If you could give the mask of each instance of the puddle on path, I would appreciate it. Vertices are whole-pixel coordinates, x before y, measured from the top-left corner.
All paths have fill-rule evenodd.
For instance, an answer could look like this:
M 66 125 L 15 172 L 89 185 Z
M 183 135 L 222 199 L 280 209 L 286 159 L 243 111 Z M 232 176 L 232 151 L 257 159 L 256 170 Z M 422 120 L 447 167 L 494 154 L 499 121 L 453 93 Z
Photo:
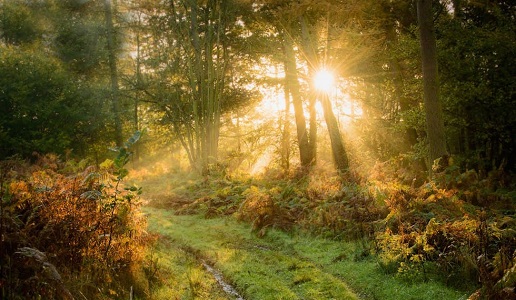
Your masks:
M 203 260 L 201 262 L 204 267 L 208 272 L 212 274 L 218 283 L 226 293 L 236 300 L 243 300 L 245 299 L 241 296 L 239 294 L 233 286 L 224 281 L 224 279 L 221 273 L 215 269 Z

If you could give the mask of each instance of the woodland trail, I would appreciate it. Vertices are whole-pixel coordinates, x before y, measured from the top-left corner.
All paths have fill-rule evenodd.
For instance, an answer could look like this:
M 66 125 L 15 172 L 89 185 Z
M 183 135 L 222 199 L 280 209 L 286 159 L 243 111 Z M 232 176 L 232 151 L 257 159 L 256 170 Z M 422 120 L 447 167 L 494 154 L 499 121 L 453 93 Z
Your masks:
M 144 211 L 148 215 L 149 231 L 160 235 L 155 255 L 156 264 L 160 269 L 162 286 L 152 295 L 152 299 L 245 299 L 249 300 L 286 299 L 418 299 L 468 299 L 465 293 L 450 289 L 437 282 L 422 282 L 415 284 L 408 284 L 380 270 L 377 258 L 366 254 L 368 245 L 357 242 L 336 241 L 307 235 L 302 233 L 287 233 L 277 230 L 271 229 L 262 237 L 258 237 L 247 223 L 238 221 L 232 217 L 205 218 L 201 215 L 176 215 L 170 210 L 145 206 Z
M 325 271 L 323 265 L 314 262 L 298 253 L 295 246 L 295 239 L 282 232 L 269 232 L 265 238 L 257 238 L 252 234 L 249 226 L 224 218 L 205 219 L 199 216 L 179 216 L 163 209 L 147 208 L 145 210 L 149 217 L 149 231 L 160 234 L 160 243 L 168 244 L 168 251 L 174 252 L 180 250 L 195 258 L 196 267 L 203 266 L 204 271 L 216 280 L 217 286 L 206 287 L 212 291 L 221 288 L 226 292 L 215 291 L 215 295 L 209 295 L 202 289 L 207 288 L 198 286 L 198 291 L 189 291 L 189 295 L 194 295 L 194 299 L 360 299 L 357 295 L 352 291 L 342 279 Z M 195 284 L 188 283 L 189 288 L 193 290 Z

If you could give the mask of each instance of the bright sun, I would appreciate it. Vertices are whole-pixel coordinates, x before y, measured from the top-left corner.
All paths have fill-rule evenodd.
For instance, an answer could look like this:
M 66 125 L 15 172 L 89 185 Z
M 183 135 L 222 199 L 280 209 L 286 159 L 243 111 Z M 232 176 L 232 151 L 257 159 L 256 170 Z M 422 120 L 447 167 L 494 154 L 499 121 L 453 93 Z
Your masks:
M 315 88 L 321 91 L 328 92 L 333 88 L 334 84 L 334 77 L 332 73 L 326 69 L 321 69 L 315 74 L 314 81 Z

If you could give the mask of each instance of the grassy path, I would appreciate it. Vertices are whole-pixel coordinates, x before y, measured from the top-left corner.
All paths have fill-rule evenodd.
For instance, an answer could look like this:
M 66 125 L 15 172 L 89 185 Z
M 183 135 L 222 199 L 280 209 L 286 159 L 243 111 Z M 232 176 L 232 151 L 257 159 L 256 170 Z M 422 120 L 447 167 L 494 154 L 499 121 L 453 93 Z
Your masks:
M 221 218 L 207 219 L 197 215 L 178 216 L 166 210 L 146 207 L 144 211 L 149 215 L 149 230 L 160 235 L 160 240 L 154 254 L 156 267 L 161 273 L 162 283 L 153 292 L 152 299 L 233 299 L 229 295 L 225 294 L 211 274 L 202 265 L 202 260 L 220 271 L 228 282 L 246 299 L 388 299 L 466 299 L 466 295 L 434 282 L 415 284 L 407 284 L 392 276 L 384 274 L 378 267 L 374 258 L 359 259 L 357 247 L 352 243 L 339 242 L 297 235 L 293 236 L 274 230 L 269 231 L 265 237 L 259 238 L 252 234 L 250 227 L 231 218 Z

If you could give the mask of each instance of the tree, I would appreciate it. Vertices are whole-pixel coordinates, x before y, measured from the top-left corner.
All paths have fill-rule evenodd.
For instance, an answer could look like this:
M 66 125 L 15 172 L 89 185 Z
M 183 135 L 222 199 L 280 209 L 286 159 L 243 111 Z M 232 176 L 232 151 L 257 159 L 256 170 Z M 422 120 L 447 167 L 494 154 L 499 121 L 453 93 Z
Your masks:
M 300 157 L 301 166 L 304 170 L 308 168 L 313 164 L 314 155 L 311 150 L 310 143 L 308 139 L 308 133 L 306 127 L 306 120 L 304 114 L 303 105 L 297 71 L 297 66 L 295 54 L 291 39 L 286 32 L 283 32 L 284 59 L 285 77 L 285 84 L 292 98 L 296 123 L 296 128 Z
M 33 42 L 38 37 L 39 33 L 36 16 L 33 13 L 30 8 L 25 5 L 20 1 L 15 0 L 13 1 L 3 2 L 0 6 L 0 35 L 2 38 L 4 43 L 16 45 Z
M 113 118 L 106 106 L 107 80 L 106 81 L 108 55 L 106 49 L 105 20 L 101 6 L 102 2 L 92 1 L 3 1 L 1 7 L 0 35 L 7 46 L 6 54 L 14 60 L 35 59 L 34 64 L 35 71 L 23 74 L 28 78 L 32 78 L 33 82 L 17 76 L 11 76 L 19 81 L 5 81 L 3 88 L 9 89 L 23 82 L 27 85 L 23 89 L 24 97 L 20 93 L 17 99 L 23 99 L 29 94 L 37 99 L 30 115 L 37 109 L 43 110 L 38 118 L 39 122 L 47 122 L 48 126 L 41 135 L 51 144 L 32 143 L 39 138 L 31 137 L 32 141 L 26 141 L 24 146 L 20 148 L 20 153 L 27 155 L 34 151 L 63 153 L 64 149 L 73 147 L 76 155 L 85 155 L 93 152 L 106 152 L 112 136 L 107 125 Z M 20 130 L 13 120 L 17 117 L 9 116 L 10 121 L 4 123 L 3 132 Z M 64 127 L 75 126 L 67 129 L 50 126 L 62 118 L 69 118 L 71 126 L 60 124 Z M 63 134 L 63 141 L 58 142 L 56 137 L 48 137 L 50 128 L 54 128 L 57 134 Z M 46 88 L 38 83 L 44 82 L 45 78 L 35 78 L 32 72 L 56 81 L 48 83 Z M 50 89 L 56 89 L 66 101 L 58 101 L 53 97 L 57 94 Z M 9 110 L 15 114 L 23 112 L 23 107 L 10 107 Z M 76 98 L 73 105 L 67 102 L 71 94 Z M 5 104 L 15 100 L 10 95 L 5 97 Z M 58 117 L 47 113 L 47 109 L 54 109 Z M 54 68 L 47 76 L 41 69 Z M 15 59 L 12 53 L 16 48 L 20 55 Z M 47 106 L 39 106 L 40 101 L 48 101 Z M 4 67 L 9 70 L 8 61 L 4 61 Z M 34 120 L 29 127 L 38 126 Z M 119 51 L 119 44 L 115 44 L 115 49 Z M 11 143 L 3 147 L 14 147 Z M 55 79 L 62 77 L 67 79 Z M 16 142 L 16 138 L 10 141 Z M 20 136 L 25 136 L 23 132 Z
M 51 49 L 56 52 L 57 57 L 63 61 L 71 71 L 79 77 L 88 78 L 87 82 L 92 82 L 99 79 L 99 73 L 103 73 L 106 69 L 108 58 L 106 31 L 106 27 L 105 12 L 97 2 L 90 1 L 86 2 L 74 1 L 61 1 L 50 7 L 48 20 L 53 26 L 52 30 L 49 34 L 52 38 Z
M 513 58 L 516 54 L 516 26 L 514 15 L 516 5 L 505 1 L 488 1 L 481 3 L 465 1 L 455 1 L 453 14 L 443 15 L 436 24 L 439 34 L 439 53 L 442 98 L 445 111 L 449 149 L 461 166 L 466 169 L 473 168 L 487 173 L 494 169 L 516 170 L 516 160 L 513 154 L 516 148 L 516 141 L 513 137 L 516 124 L 516 107 L 514 98 L 516 71 L 515 62 Z
M 123 133 L 133 116 L 130 112 L 127 89 L 128 87 L 124 81 L 124 65 L 127 61 L 127 50 L 130 46 L 127 36 L 127 30 L 124 21 L 130 19 L 128 2 L 104 0 L 100 1 L 74 1 L 49 1 L 52 10 L 48 17 L 53 24 L 53 31 L 49 36 L 53 37 L 51 46 L 57 55 L 72 72 L 79 86 L 88 87 L 91 100 L 100 106 L 102 112 L 98 117 L 98 121 L 103 123 L 103 129 L 97 141 L 103 145 L 96 144 L 92 149 L 97 153 L 110 146 L 121 145 L 123 138 Z
M 362 11 L 366 11 L 373 6 L 369 3 L 336 2 L 330 1 L 314 4 L 310 1 L 300 2 L 298 11 L 300 11 L 299 24 L 301 35 L 301 44 L 299 48 L 303 51 L 301 55 L 305 60 L 305 64 L 308 68 L 307 77 L 312 79 L 308 81 L 312 83 L 317 71 L 326 68 L 334 69 L 337 77 L 336 81 L 358 75 L 352 72 L 363 73 L 366 68 L 361 66 L 367 66 L 366 60 L 372 51 L 364 44 L 364 39 L 355 39 L 353 45 L 354 49 L 348 46 L 353 36 L 359 36 L 371 29 L 361 27 L 364 25 L 359 25 L 363 19 Z M 313 157 L 315 158 L 316 131 L 312 126 L 316 127 L 315 101 L 316 97 L 311 95 L 318 95 L 323 109 L 324 118 L 330 139 L 332 154 L 336 169 L 341 172 L 347 171 L 349 167 L 349 159 L 333 107 L 327 92 L 316 92 L 313 84 L 309 84 L 309 105 L 311 118 L 310 135 L 310 141 L 312 145 Z
M 329 58 L 328 55 L 331 51 L 329 42 L 330 38 L 330 4 L 305 10 L 299 18 L 301 30 L 301 41 L 303 52 L 308 70 L 310 96 L 309 101 L 311 126 L 310 127 L 310 143 L 312 144 L 311 155 L 315 161 L 315 156 L 317 135 L 316 126 L 315 100 L 317 99 L 317 94 L 322 105 L 324 117 L 330 140 L 333 159 L 336 169 L 342 173 L 348 170 L 349 163 L 342 136 L 328 93 L 330 91 L 321 91 L 317 92 L 313 82 L 317 72 L 324 68 L 328 63 Z M 323 40 L 323 47 L 318 47 L 318 40 Z M 316 28 L 321 25 L 325 27 L 324 29 Z M 309 16 L 313 17 L 309 22 Z
M 294 114 L 301 169 L 305 172 L 316 163 L 317 123 L 315 107 L 316 103 L 315 92 L 311 89 L 307 89 L 300 84 L 300 77 L 307 77 L 299 69 L 299 64 L 298 57 L 303 57 L 301 51 L 306 50 L 305 59 L 309 56 L 309 60 L 315 59 L 316 51 L 312 46 L 303 14 L 305 10 L 304 4 L 291 1 L 264 1 L 264 4 L 258 12 L 262 16 L 260 21 L 272 24 L 274 28 L 281 40 L 283 56 L 279 59 L 282 61 L 285 74 L 284 88 L 286 100 L 292 98 L 292 105 L 294 109 Z M 304 103 L 308 101 L 309 120 L 308 125 L 304 112 Z M 306 90 L 310 95 L 307 100 L 303 95 Z M 309 65 L 309 73 L 313 74 L 313 68 Z M 287 109 L 291 103 L 287 101 Z M 297 45 L 298 51 L 294 50 Z M 289 128 L 285 124 L 284 128 Z
M 420 39 L 422 62 L 426 124 L 429 149 L 429 157 L 430 163 L 437 159 L 442 157 L 447 154 L 446 145 L 446 141 L 441 103 L 439 97 L 439 84 L 438 77 L 437 56 L 436 41 L 434 29 L 433 19 L 432 0 L 418 0 L 417 5 Z
M 338 124 L 337 120 L 333 111 L 329 97 L 326 93 L 320 97 L 324 112 L 325 123 L 326 122 L 330 138 L 333 157 L 336 168 L 339 172 L 343 173 L 348 171 L 349 166 L 349 162 L 348 158 Z
M 240 29 L 241 25 L 238 21 L 249 6 L 245 3 L 213 0 L 201 3 L 194 1 L 172 1 L 147 7 L 142 5 L 146 18 L 143 22 L 146 37 L 141 41 L 142 61 L 142 68 L 152 71 L 142 75 L 148 76 L 146 88 L 147 101 L 153 102 L 154 106 L 163 116 L 162 123 L 169 125 L 174 136 L 180 143 L 187 154 L 191 167 L 206 175 L 218 159 L 218 150 L 222 112 L 238 105 L 238 101 L 246 101 L 247 92 L 244 87 L 239 86 L 234 78 L 244 77 L 246 63 L 249 59 L 239 43 L 243 39 Z
M 306 12 L 298 17 L 301 29 L 301 48 L 304 54 L 305 61 L 308 68 L 308 78 L 314 78 L 317 72 L 316 68 L 321 66 L 320 62 L 324 60 L 319 58 L 318 48 L 318 36 L 314 25 L 309 23 Z M 316 91 L 312 80 L 309 80 L 308 108 L 310 120 L 309 123 L 309 145 L 310 149 L 309 151 L 312 162 L 312 164 L 316 164 L 317 158 L 317 139 L 318 133 L 316 105 L 317 99 Z
M 35 53 L 30 50 L 25 51 L 12 47 L 6 47 L 0 46 L 0 159 L 16 154 L 29 158 L 35 152 L 64 154 L 66 150 L 74 148 L 80 153 L 84 153 L 91 134 L 99 124 L 94 124 L 94 117 L 98 108 L 85 96 L 84 91 L 77 88 L 62 64 L 58 60 L 41 53 Z
M 113 17 L 112 9 L 111 4 L 111 0 L 104 0 L 104 4 L 106 27 L 107 42 L 108 54 L 108 58 L 110 74 L 111 88 L 111 99 L 113 110 L 114 120 L 115 142 L 117 147 L 121 147 L 123 142 L 122 127 L 120 117 L 119 89 L 118 76 L 115 42 L 114 38 Z

